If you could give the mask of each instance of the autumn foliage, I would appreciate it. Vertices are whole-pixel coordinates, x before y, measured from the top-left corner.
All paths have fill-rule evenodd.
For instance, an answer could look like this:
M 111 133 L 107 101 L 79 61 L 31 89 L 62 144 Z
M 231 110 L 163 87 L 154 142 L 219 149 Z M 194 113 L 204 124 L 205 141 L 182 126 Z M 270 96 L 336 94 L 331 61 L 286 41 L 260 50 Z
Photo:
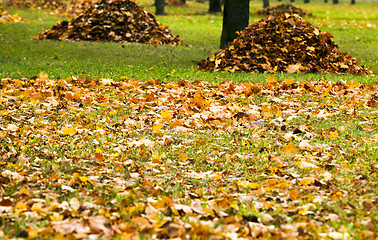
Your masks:
M 341 52 L 333 40 L 333 36 L 327 32 L 323 32 L 309 22 L 296 15 L 286 13 L 281 15 L 269 16 L 261 20 L 251 24 L 244 30 L 240 34 L 227 49 L 222 49 L 211 57 L 198 63 L 200 70 L 211 71 L 219 71 L 238 72 L 245 71 L 249 72 L 270 73 L 286 72 L 291 73 L 323 73 L 367 75 L 373 74 L 370 70 L 362 66 L 359 66 L 357 60 L 345 52 Z
M 108 0 L 100 0 L 88 8 L 82 13 L 69 21 L 63 21 L 59 22 L 50 29 L 38 35 L 39 39 L 50 39 L 66 41 L 92 41 L 131 42 L 170 45 L 182 45 L 179 36 L 172 35 L 169 29 L 158 22 L 153 14 L 139 6 L 136 2 L 128 0 L 120 0 L 116 1 Z
M 286 13 L 292 14 L 296 14 L 302 17 L 312 17 L 313 15 L 312 13 L 305 11 L 291 4 L 280 4 L 280 5 L 263 8 L 263 9 L 256 12 L 257 15 L 264 15 L 262 16 L 271 15 L 280 15 Z
M 9 14 L 7 10 L 4 7 L 0 6 L 0 23 L 9 22 L 18 22 L 25 21 L 22 18 L 17 15 L 13 15 Z
M 364 85 L 353 82 L 310 81 L 297 83 L 291 79 L 280 81 L 269 75 L 264 83 L 236 83 L 229 81 L 219 83 L 199 81 L 162 82 L 158 80 L 142 81 L 124 78 L 119 80 L 78 78 L 50 79 L 45 73 L 30 79 L 0 79 L 0 195 L 1 237 L 76 239 L 140 238 L 151 239 L 240 239 L 346 239 L 350 238 L 377 239 L 376 213 L 378 200 L 376 193 L 377 166 L 369 156 L 377 144 L 377 84 Z M 318 121 L 331 121 L 340 125 L 319 127 L 312 124 Z M 366 132 L 355 137 L 349 128 L 357 125 Z M 25 228 L 17 228 L 19 223 L 25 223 Z
M 63 1 L 59 0 L 3 0 L 3 3 L 10 7 L 19 8 L 41 9 L 49 10 L 54 9 L 64 4 Z
M 52 11 L 51 14 L 58 16 L 67 17 L 74 17 L 80 14 L 91 5 L 98 1 L 96 0 L 69 0 L 71 1 L 67 1 L 62 5 Z

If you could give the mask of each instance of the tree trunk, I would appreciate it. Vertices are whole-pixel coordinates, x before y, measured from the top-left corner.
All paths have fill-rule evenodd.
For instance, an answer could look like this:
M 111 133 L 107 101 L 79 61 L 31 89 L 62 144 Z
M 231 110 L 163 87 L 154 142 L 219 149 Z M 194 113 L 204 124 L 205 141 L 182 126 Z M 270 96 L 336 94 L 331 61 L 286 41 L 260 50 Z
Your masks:
M 304 0 L 305 5 L 306 4 L 310 3 L 310 0 Z
M 356 3 L 356 0 L 351 0 L 351 3 L 352 5 Z
M 295 0 L 291 0 L 289 1 L 293 3 L 294 1 Z
M 156 13 L 154 14 L 159 15 L 166 15 L 165 10 L 165 0 L 155 0 Z
M 269 0 L 263 0 L 263 8 L 269 7 L 270 5 L 270 4 Z
M 186 4 L 186 0 L 179 0 L 184 4 Z
M 333 0 L 333 4 L 338 4 L 339 2 L 339 0 Z
M 209 13 L 217 13 L 222 12 L 221 1 L 222 0 L 210 0 L 209 3 Z
M 238 35 L 237 32 L 243 30 L 248 26 L 249 18 L 249 0 L 225 0 L 224 6 L 223 21 L 223 25 L 221 39 L 220 48 L 223 49 L 227 48 Z
M 328 0 L 324 0 L 325 3 L 328 3 Z

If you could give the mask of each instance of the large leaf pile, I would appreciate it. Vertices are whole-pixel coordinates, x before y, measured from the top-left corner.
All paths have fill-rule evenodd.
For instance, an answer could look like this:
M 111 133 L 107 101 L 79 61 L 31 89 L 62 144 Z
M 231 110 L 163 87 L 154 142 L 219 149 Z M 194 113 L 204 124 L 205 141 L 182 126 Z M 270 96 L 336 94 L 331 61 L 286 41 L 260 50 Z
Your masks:
M 23 8 L 40 9 L 44 9 L 49 10 L 54 9 L 64 4 L 61 0 L 3 0 L 3 1 L 7 6 L 17 8 Z
M 0 23 L 5 22 L 18 22 L 25 21 L 22 18 L 15 14 L 16 15 L 12 15 L 8 13 L 8 11 L 1 6 L 0 7 Z
M 304 73 L 310 72 L 317 73 L 327 73 L 342 74 L 346 73 L 360 75 L 369 75 L 374 73 L 362 66 L 359 66 L 357 60 L 345 52 L 341 52 L 333 40 L 333 36 L 327 32 L 322 32 L 310 23 L 303 20 L 299 15 L 285 13 L 285 14 L 267 17 L 250 25 L 244 30 L 240 34 L 227 49 L 222 49 L 211 57 L 198 63 L 199 69 L 209 71 L 224 71 L 235 72 L 245 71 L 249 72 L 272 73 L 282 72 L 295 73 L 293 72 Z
M 117 42 L 121 41 L 156 44 L 173 45 L 178 45 L 182 44 L 178 36 L 172 35 L 170 31 L 167 27 L 160 24 L 156 19 L 154 15 L 141 7 L 136 2 L 129 0 L 101 0 L 92 5 L 79 15 L 73 18 L 70 22 L 64 21 L 59 22 L 49 30 L 39 34 L 39 39 L 50 39 L 68 41 L 113 41 Z
M 271 15 L 280 15 L 286 13 L 292 14 L 296 14 L 303 17 L 306 16 L 312 17 L 314 15 L 313 14 L 303 10 L 290 4 L 282 4 L 280 5 L 274 6 L 263 8 L 263 9 L 256 12 L 257 15 L 264 15 L 262 16 Z
M 163 83 L 156 80 L 148 81 L 74 78 L 53 80 L 44 73 L 31 79 L 0 79 L 0 236 L 6 240 L 13 237 L 33 239 L 226 239 L 377 239 L 377 233 L 377 113 L 377 85 L 364 85 L 353 82 L 310 81 L 306 82 L 295 82 L 291 79 L 279 82 L 272 77 L 267 77 L 267 83 L 251 83 L 184 81 Z
M 91 5 L 98 0 L 72 0 L 65 2 L 65 4 L 57 8 L 53 11 L 50 13 L 57 16 L 66 17 L 74 17 L 80 14 L 81 13 Z

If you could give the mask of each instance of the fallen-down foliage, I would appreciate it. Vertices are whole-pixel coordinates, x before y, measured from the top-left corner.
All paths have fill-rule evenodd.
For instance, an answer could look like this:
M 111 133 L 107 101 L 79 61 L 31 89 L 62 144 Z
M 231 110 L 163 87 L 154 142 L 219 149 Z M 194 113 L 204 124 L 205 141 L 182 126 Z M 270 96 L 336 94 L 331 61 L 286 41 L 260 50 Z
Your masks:
M 303 20 L 300 16 L 286 13 L 282 15 L 270 16 L 251 24 L 244 30 L 240 34 L 232 43 L 228 48 L 219 50 L 216 54 L 209 58 L 198 63 L 200 70 L 211 71 L 224 71 L 235 72 L 245 71 L 249 72 L 272 73 L 284 72 L 293 73 L 306 73 L 310 72 L 319 73 L 323 73 L 367 75 L 371 75 L 374 73 L 363 66 L 359 66 L 357 60 L 345 52 L 340 51 L 338 45 L 334 43 L 333 37 L 330 33 L 321 31 L 309 22 Z
M 50 13 L 57 16 L 66 17 L 74 17 L 80 14 L 91 5 L 95 3 L 98 0 L 69 0 L 71 1 L 66 1 L 63 5 L 57 8 L 53 11 Z
M 21 8 L 40 9 L 51 10 L 63 5 L 64 3 L 60 0 L 3 0 L 3 2 L 7 7 Z
M 309 12 L 303 10 L 291 4 L 279 4 L 281 5 L 267 7 L 260 10 L 255 13 L 258 15 L 264 15 L 262 16 L 271 15 L 280 15 L 286 13 L 292 14 L 296 14 L 302 17 L 313 17 L 313 14 Z
M 280 82 L 269 76 L 266 83 L 241 83 L 227 82 L 217 83 L 198 81 L 161 82 L 157 79 L 146 82 L 125 78 L 119 82 L 108 79 L 73 78 L 52 80 L 45 73 L 31 79 L 1 79 L 0 87 L 0 236 L 7 239 L 14 236 L 32 239 L 39 237 L 54 236 L 58 239 L 107 238 L 118 236 L 127 239 L 137 236 L 147 239 L 165 239 L 169 238 L 192 239 L 374 239 L 378 238 L 377 193 L 377 150 L 378 104 L 376 84 L 362 85 L 355 82 L 339 82 L 321 81 L 295 82 L 291 79 Z
M 122 41 L 143 43 L 171 45 L 182 45 L 179 36 L 172 35 L 170 31 L 167 27 L 160 24 L 156 19 L 154 15 L 141 7 L 136 2 L 129 0 L 100 0 L 88 8 L 81 14 L 73 18 L 70 22 L 66 21 L 59 22 L 49 30 L 39 34 L 39 39 L 50 39 L 66 41 L 111 41 L 118 42 Z
M 0 7 L 0 23 L 9 22 L 20 22 L 25 21 L 22 18 L 15 14 L 16 15 L 12 15 L 8 13 L 8 11 L 1 6 Z

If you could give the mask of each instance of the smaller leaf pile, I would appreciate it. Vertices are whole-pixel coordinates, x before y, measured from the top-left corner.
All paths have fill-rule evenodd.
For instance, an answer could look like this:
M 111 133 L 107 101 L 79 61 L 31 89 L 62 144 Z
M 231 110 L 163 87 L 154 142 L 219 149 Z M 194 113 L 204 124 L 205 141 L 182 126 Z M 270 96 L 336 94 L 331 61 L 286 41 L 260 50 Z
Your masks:
M 65 3 L 65 4 L 55 9 L 51 14 L 58 16 L 65 17 L 74 17 L 80 14 L 81 13 L 96 1 L 94 0 L 71 0 L 66 2 Z
M 107 0 L 102 0 L 87 8 L 84 12 L 78 16 L 73 18 L 70 22 L 65 21 L 59 22 L 49 30 L 39 34 L 39 39 L 50 39 L 66 41 L 106 41 L 119 42 L 123 41 L 132 42 L 169 45 L 183 45 L 178 36 L 172 35 L 169 29 L 158 22 L 153 14 L 139 6 L 136 2 L 128 0 L 121 0 L 117 1 Z
M 282 15 L 269 16 L 255 23 L 251 24 L 244 30 L 240 34 L 227 49 L 222 49 L 217 53 L 211 57 L 198 63 L 200 70 L 213 71 L 221 71 L 238 72 L 245 71 L 249 72 L 270 73 L 286 72 L 291 73 L 306 73 L 310 72 L 317 73 L 351 74 L 360 75 L 371 75 L 374 73 L 363 66 L 359 66 L 357 60 L 345 52 L 340 51 L 338 45 L 334 43 L 332 34 L 325 32 L 321 32 L 318 28 L 313 26 L 310 22 L 304 21 L 299 15 L 286 13 Z
M 170 0 L 166 1 L 167 6 L 168 5 L 175 6 L 187 6 L 186 4 L 179 0 Z
M 5 0 L 3 1 L 7 6 L 17 8 L 22 8 L 41 9 L 54 9 L 64 4 L 61 0 Z
M 8 13 L 8 11 L 1 6 L 0 7 L 0 23 L 9 22 L 19 22 L 23 21 L 23 19 L 17 15 L 12 15 Z
M 279 5 L 270 7 L 263 8 L 263 9 L 256 12 L 257 15 L 264 15 L 262 16 L 271 15 L 279 15 L 284 13 L 295 14 L 304 17 L 304 16 L 311 17 L 313 16 L 313 14 L 309 12 L 303 10 L 290 4 L 283 4 Z

